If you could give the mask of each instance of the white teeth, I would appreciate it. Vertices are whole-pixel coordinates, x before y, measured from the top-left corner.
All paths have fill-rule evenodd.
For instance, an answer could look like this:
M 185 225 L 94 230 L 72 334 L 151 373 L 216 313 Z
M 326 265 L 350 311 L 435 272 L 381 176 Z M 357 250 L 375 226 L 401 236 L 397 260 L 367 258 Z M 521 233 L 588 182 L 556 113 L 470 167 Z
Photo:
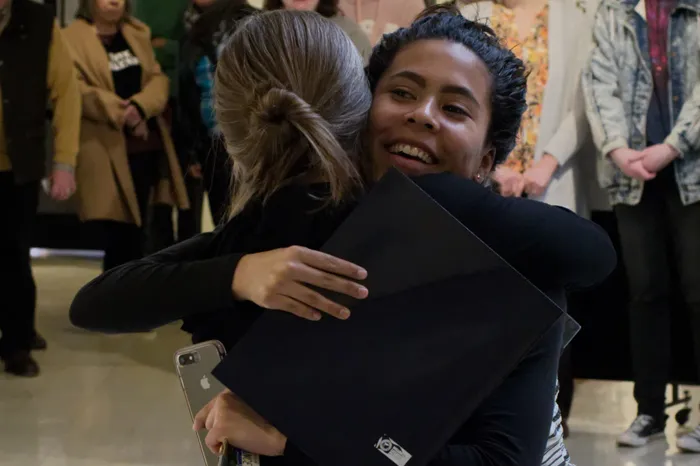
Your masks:
M 422 149 L 406 144 L 395 144 L 389 147 L 389 152 L 396 154 L 402 153 L 403 154 L 418 158 L 424 162 L 428 164 L 434 164 L 432 157 Z

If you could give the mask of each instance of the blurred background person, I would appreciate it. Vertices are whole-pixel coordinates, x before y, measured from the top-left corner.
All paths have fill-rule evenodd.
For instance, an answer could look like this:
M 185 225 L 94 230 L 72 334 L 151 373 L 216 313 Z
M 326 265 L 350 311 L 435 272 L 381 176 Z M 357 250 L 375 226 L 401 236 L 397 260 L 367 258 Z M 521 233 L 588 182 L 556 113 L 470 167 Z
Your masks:
M 588 57 L 592 40 L 583 40 L 592 35 L 592 22 L 596 7 L 594 1 L 582 2 L 575 0 L 504 0 L 496 2 L 469 2 L 461 11 L 469 17 L 488 22 L 505 42 L 525 63 L 529 71 L 527 93 L 528 106 L 524 115 L 517 144 L 504 164 L 496 168 L 493 178 L 500 193 L 505 196 L 527 196 L 547 203 L 565 207 L 585 217 L 589 214 L 586 203 L 585 184 L 579 173 L 579 158 L 590 157 L 595 150 L 591 140 L 580 84 L 580 75 Z M 564 437 L 569 435 L 567 422 L 572 404 L 574 384 L 569 349 L 562 356 L 560 378 L 561 389 L 559 399 L 562 412 Z
M 219 0 L 188 0 L 189 4 L 184 14 L 184 23 L 185 31 L 189 32 L 194 24 L 202 13 L 211 6 Z
M 185 24 L 184 15 L 190 4 L 190 0 L 135 0 L 133 16 L 143 22 L 150 28 L 152 37 L 151 41 L 157 61 L 170 81 L 170 98 L 175 98 L 177 94 L 177 70 L 180 46 L 185 34 Z
M 383 34 L 393 32 L 402 27 L 408 27 L 418 15 L 422 12 L 426 5 L 425 0 L 339 0 L 339 7 L 341 12 L 358 24 L 368 37 L 372 46 L 377 45 Z M 312 0 L 289 0 L 289 3 L 308 3 Z
M 218 225 L 225 219 L 230 201 L 230 193 L 233 174 L 229 159 L 216 125 L 213 107 L 213 93 L 214 74 L 222 43 L 235 28 L 236 23 L 249 15 L 259 11 L 244 0 L 194 0 L 185 19 L 188 31 L 183 41 L 179 73 L 179 104 L 175 138 L 183 165 L 188 166 L 188 174 L 201 178 L 208 198 L 213 224 Z M 202 197 L 194 198 L 197 208 L 201 213 Z M 196 228 L 198 234 L 201 229 L 201 214 Z M 180 234 L 178 239 L 181 241 L 189 236 Z M 191 12 L 196 10 L 196 19 L 192 19 L 195 14 Z
M 595 47 L 583 79 L 588 115 L 595 142 L 603 156 L 599 161 L 599 183 L 607 192 L 617 220 L 630 297 L 630 338 L 638 416 L 616 442 L 621 446 L 642 447 L 654 439 L 664 439 L 666 420 L 666 387 L 671 377 L 672 358 L 671 323 L 674 283 L 678 282 L 681 302 L 689 313 L 694 346 L 696 367 L 700 368 L 700 165 L 700 76 L 698 72 L 700 47 L 700 1 L 647 0 L 638 4 L 632 16 L 630 3 L 617 0 L 603 0 L 595 18 L 594 31 Z M 677 440 L 678 449 L 700 454 L 700 431 L 699 427 Z
M 264 9 L 268 10 L 287 9 L 315 11 L 325 17 L 330 19 L 340 27 L 350 38 L 357 48 L 366 64 L 372 51 L 372 46 L 367 35 L 356 21 L 342 13 L 339 8 L 339 0 L 265 0 Z
M 170 85 L 169 103 L 163 115 L 170 127 L 174 126 L 173 117 L 177 115 L 178 95 L 178 73 L 181 43 L 185 35 L 184 15 L 190 4 L 189 0 L 135 0 L 133 16 L 142 21 L 150 28 L 155 56 L 163 71 L 169 79 Z M 173 206 L 166 204 L 154 204 L 151 209 L 150 221 L 147 227 L 148 231 L 147 252 L 158 251 L 175 243 L 176 234 L 173 222 Z M 201 209 L 196 208 L 197 204 L 193 200 L 201 197 L 201 180 L 186 171 L 188 167 L 182 166 L 189 199 L 192 205 L 190 209 L 179 209 L 177 217 L 177 236 L 189 237 L 197 233 L 201 218 Z
M 80 94 L 69 51 L 56 21 L 49 9 L 28 0 L 0 0 L 0 163 L 0 269 L 2 298 L 3 302 L 0 306 L 0 356 L 8 373 L 20 376 L 30 377 L 38 375 L 39 368 L 30 351 L 46 349 L 46 341 L 35 331 L 36 287 L 31 268 L 30 249 L 34 224 L 38 206 L 41 179 L 46 175 L 46 116 L 47 100 L 53 104 L 53 165 L 49 179 L 48 192 L 54 200 L 67 200 L 75 191 L 74 168 L 77 156 L 80 121 Z
M 143 255 L 144 238 L 143 231 L 151 196 L 155 191 L 154 202 L 173 202 L 183 209 L 189 205 L 181 171 L 167 125 L 161 115 L 168 101 L 168 80 L 155 60 L 149 28 L 131 16 L 131 2 L 123 0 L 81 0 L 76 19 L 65 31 L 78 72 L 83 106 L 80 150 L 77 167 L 79 213 L 82 221 L 89 221 L 102 242 L 104 251 L 103 269 L 107 270 Z

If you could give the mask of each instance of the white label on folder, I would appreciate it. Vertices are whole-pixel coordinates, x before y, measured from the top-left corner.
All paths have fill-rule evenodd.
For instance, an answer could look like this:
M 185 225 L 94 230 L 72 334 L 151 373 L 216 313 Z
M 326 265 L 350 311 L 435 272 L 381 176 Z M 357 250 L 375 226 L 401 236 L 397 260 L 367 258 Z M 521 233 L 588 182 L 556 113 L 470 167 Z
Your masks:
M 398 466 L 405 466 L 412 457 L 408 452 L 388 436 L 384 435 L 378 441 L 375 445 L 375 448 L 383 454 Z

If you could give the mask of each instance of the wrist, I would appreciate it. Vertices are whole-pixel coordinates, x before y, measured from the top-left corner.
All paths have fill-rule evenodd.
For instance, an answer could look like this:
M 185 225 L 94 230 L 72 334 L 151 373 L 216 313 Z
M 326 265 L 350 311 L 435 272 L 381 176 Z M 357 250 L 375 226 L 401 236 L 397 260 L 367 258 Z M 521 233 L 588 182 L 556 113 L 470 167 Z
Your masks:
M 680 157 L 680 151 L 673 146 L 669 144 L 666 144 L 669 154 L 669 159 L 672 161 Z
M 232 279 L 232 290 L 233 296 L 236 301 L 243 301 L 247 300 L 244 293 L 245 287 L 244 282 L 244 278 L 246 274 L 245 269 L 248 263 L 250 254 L 241 257 L 234 271 Z
M 557 170 L 559 166 L 559 162 L 557 158 L 552 155 L 548 153 L 544 153 L 542 157 L 542 163 L 544 163 L 548 170 L 553 174 Z
M 275 432 L 273 433 L 274 437 L 274 442 L 276 446 L 275 451 L 278 452 L 275 456 L 285 456 L 285 453 L 287 453 L 287 444 L 288 440 L 287 437 L 280 432 L 276 429 L 274 429 Z

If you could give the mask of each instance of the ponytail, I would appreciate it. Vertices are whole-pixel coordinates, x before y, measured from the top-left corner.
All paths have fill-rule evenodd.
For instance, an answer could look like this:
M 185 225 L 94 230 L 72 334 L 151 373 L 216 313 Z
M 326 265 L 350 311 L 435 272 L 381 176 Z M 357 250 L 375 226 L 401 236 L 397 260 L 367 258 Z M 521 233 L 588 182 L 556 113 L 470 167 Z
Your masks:
M 252 200 L 264 202 L 281 188 L 291 183 L 327 182 L 329 187 L 322 200 L 324 205 L 338 204 L 356 194 L 362 187 L 361 167 L 365 165 L 360 145 L 371 101 L 361 58 L 354 45 L 343 31 L 332 22 L 312 12 L 278 10 L 249 17 L 241 23 L 223 48 L 217 67 L 214 89 L 215 108 L 218 126 L 223 136 L 233 169 L 230 216 L 238 215 Z
M 227 146 L 229 153 L 235 153 L 234 174 L 235 180 L 230 211 L 231 216 L 240 213 L 253 198 L 266 200 L 280 188 L 304 176 L 312 174 L 329 183 L 328 203 L 339 204 L 360 182 L 360 174 L 353 160 L 334 135 L 327 121 L 314 111 L 309 104 L 293 92 L 277 87 L 270 87 L 265 91 L 259 92 L 251 103 L 249 113 L 249 134 L 242 140 Z

